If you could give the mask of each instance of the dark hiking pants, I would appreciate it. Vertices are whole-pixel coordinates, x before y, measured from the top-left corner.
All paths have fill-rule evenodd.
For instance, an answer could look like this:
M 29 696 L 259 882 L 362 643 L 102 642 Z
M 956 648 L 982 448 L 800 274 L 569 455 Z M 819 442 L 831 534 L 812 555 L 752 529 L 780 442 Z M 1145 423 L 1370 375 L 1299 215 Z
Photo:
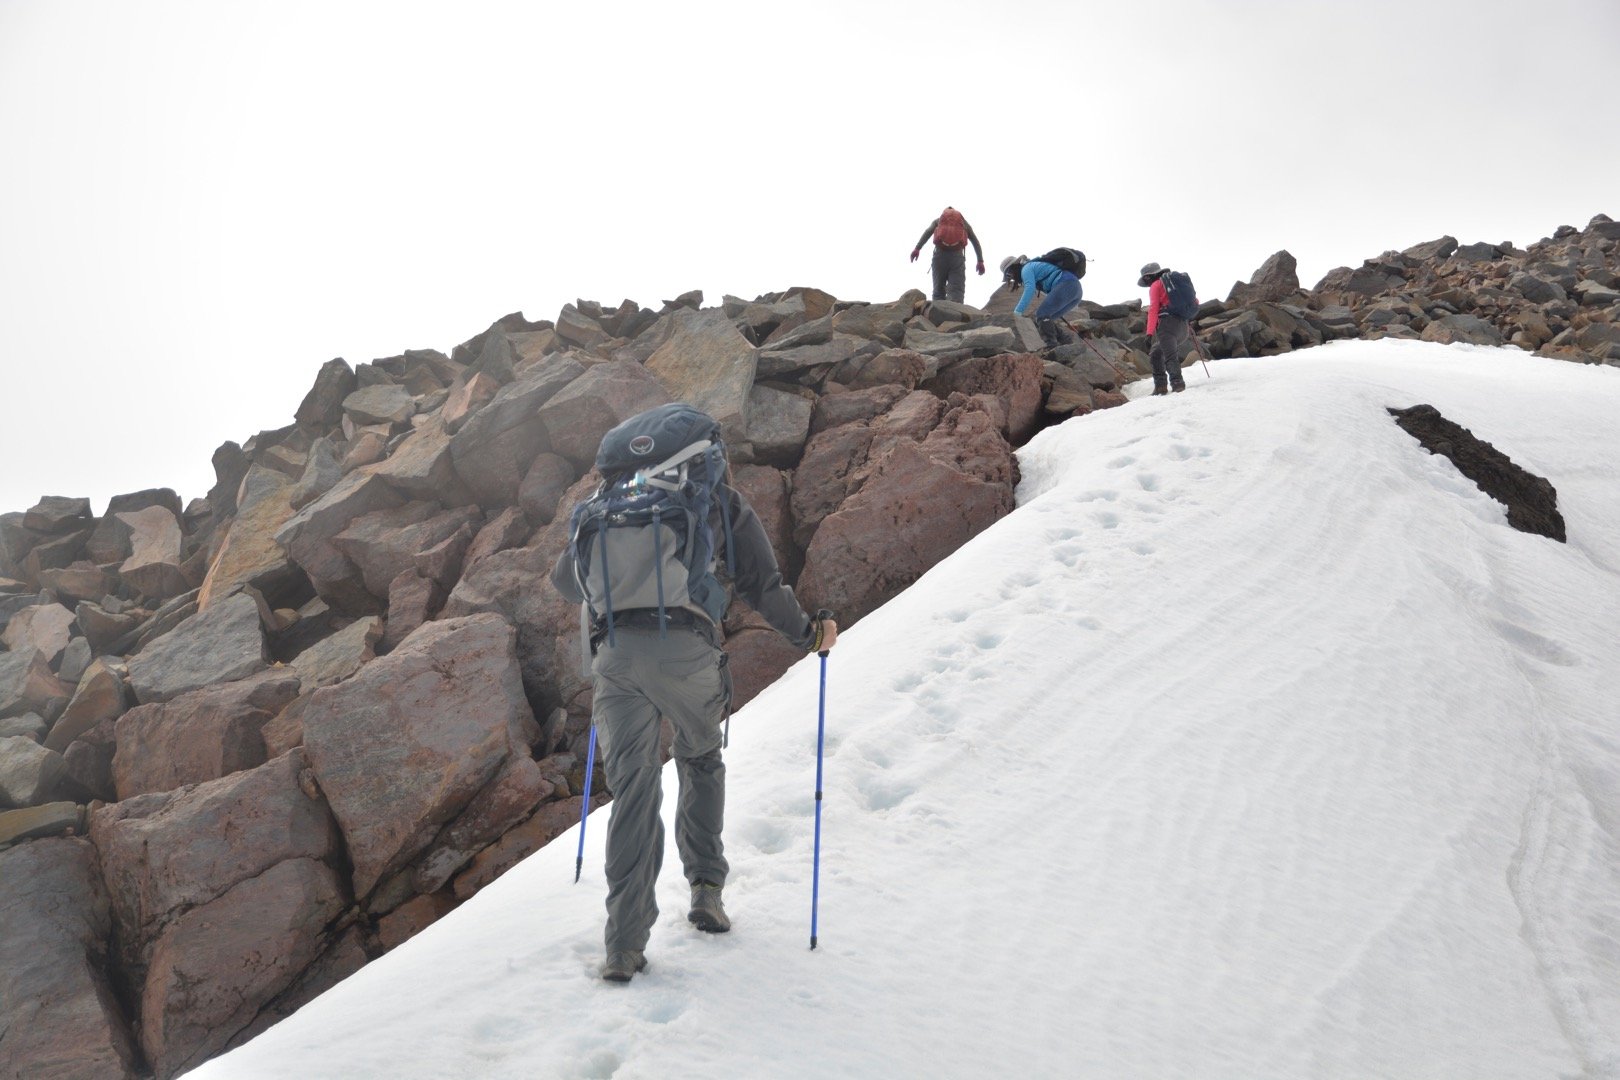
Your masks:
M 946 248 L 935 245 L 932 260 L 933 290 L 932 300 L 947 300 L 962 303 L 965 291 L 965 248 Z
M 1184 385 L 1181 369 L 1182 358 L 1190 345 L 1187 320 L 1161 312 L 1157 321 L 1150 351 L 1150 359 L 1155 387 L 1162 389 L 1172 386 Z
M 662 639 L 658 630 L 620 626 L 615 631 L 615 643 L 601 642 L 593 663 L 593 719 L 597 726 L 606 778 L 614 799 L 606 839 L 607 919 L 605 941 L 607 950 L 644 950 L 658 913 L 654 890 L 663 855 L 664 832 L 661 814 L 663 771 L 660 759 L 660 715 L 670 720 L 675 732 L 673 751 L 680 786 L 674 834 L 687 880 L 724 884 L 729 870 L 722 844 L 725 769 L 721 757 L 721 725 L 729 707 L 731 686 L 723 652 L 696 628 L 672 625 Z

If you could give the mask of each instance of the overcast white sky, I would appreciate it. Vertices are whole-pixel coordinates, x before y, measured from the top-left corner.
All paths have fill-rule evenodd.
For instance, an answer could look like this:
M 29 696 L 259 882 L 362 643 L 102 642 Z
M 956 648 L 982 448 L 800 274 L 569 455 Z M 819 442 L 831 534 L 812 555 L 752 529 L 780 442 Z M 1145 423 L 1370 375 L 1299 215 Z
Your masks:
M 204 495 L 214 447 L 287 423 L 322 362 L 336 355 L 357 363 L 423 346 L 447 350 L 510 310 L 548 319 L 575 297 L 650 305 L 700 287 L 709 302 L 811 284 L 846 299 L 886 300 L 929 279 L 905 259 L 917 235 L 946 202 L 962 208 L 986 246 L 987 261 L 1067 243 L 1089 252 L 1088 299 L 1137 298 L 1136 268 L 1150 260 L 1189 269 L 1205 296 L 1222 295 L 1280 247 L 1293 251 L 1307 286 L 1332 268 L 1440 235 L 1525 244 L 1601 211 L 1620 217 L 1611 82 L 1620 44 L 1620 5 L 1608 0 L 1314 3 L 1309 0 L 1159 0 L 1155 3 L 844 2 L 781 6 L 750 2 L 558 4 L 0 0 L 0 511 L 24 509 L 45 494 L 107 497 L 153 485 Z M 970 281 L 968 300 L 984 300 L 990 276 Z

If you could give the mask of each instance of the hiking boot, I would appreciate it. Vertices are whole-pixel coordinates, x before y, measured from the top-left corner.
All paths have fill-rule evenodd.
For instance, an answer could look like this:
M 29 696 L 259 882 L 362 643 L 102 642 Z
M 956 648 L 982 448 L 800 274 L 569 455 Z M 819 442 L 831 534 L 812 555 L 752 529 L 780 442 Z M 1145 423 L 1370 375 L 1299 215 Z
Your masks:
M 1172 391 L 1178 393 L 1186 391 L 1186 386 L 1184 382 L 1179 382 L 1172 384 Z
M 644 952 L 633 950 L 616 950 L 609 953 L 600 973 L 603 980 L 625 983 L 630 981 L 634 975 L 648 967 Z
M 731 923 L 724 910 L 721 897 L 722 886 L 699 880 L 691 885 L 691 909 L 688 915 L 688 920 L 700 930 L 711 933 L 723 933 L 730 929 Z
M 1156 384 L 1152 392 L 1152 396 L 1157 396 L 1168 395 L 1169 391 L 1167 387 Z

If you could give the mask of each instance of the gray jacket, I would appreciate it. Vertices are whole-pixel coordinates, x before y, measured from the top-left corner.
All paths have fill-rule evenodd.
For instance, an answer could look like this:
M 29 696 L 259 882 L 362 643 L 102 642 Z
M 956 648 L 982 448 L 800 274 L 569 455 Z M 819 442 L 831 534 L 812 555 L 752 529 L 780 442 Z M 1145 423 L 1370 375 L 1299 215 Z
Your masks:
M 813 620 L 799 603 L 792 589 L 784 581 L 773 550 L 758 515 L 739 491 L 723 483 L 716 493 L 726 500 L 731 524 L 732 560 L 735 570 L 732 583 L 738 593 L 774 628 L 798 648 L 808 650 L 815 639 Z M 576 576 L 573 550 L 571 545 L 564 548 L 551 574 L 551 582 L 564 598 L 577 604 L 584 601 Z M 726 529 L 718 504 L 711 512 L 710 524 L 716 547 L 717 570 L 722 572 L 726 562 Z

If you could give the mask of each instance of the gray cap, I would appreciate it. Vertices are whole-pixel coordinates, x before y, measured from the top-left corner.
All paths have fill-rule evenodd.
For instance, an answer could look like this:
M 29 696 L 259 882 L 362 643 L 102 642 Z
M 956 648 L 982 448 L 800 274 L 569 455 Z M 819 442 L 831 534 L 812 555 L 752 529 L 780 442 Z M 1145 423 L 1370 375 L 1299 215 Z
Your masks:
M 1151 262 L 1141 267 L 1141 275 L 1138 282 L 1139 287 L 1148 287 L 1154 279 L 1164 271 L 1157 262 Z

